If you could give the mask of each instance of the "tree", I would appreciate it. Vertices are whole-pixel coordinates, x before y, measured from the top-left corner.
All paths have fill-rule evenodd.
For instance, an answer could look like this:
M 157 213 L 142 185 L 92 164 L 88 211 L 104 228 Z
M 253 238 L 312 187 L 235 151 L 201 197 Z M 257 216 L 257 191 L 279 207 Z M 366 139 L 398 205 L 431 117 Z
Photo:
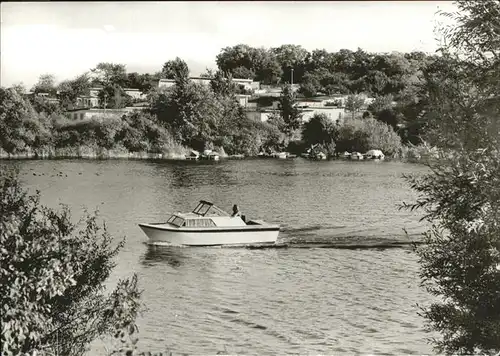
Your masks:
M 315 114 L 308 122 L 304 124 L 302 131 L 302 137 L 305 144 L 309 146 L 317 144 L 321 144 L 325 146 L 334 142 L 337 138 L 337 128 L 334 123 L 324 114 Z
M 169 92 L 160 93 L 152 109 L 159 123 L 168 128 L 173 135 L 176 141 L 189 146 L 195 149 L 203 150 L 206 145 L 213 142 L 217 128 L 221 119 L 221 105 L 217 100 L 213 91 L 200 84 L 194 83 L 188 83 L 185 85 L 177 85 Z
M 389 94 L 390 95 L 376 96 L 374 101 L 373 102 L 369 104 L 368 109 L 372 114 L 376 115 L 383 110 L 393 108 L 393 100 L 394 102 L 393 96 Z
M 386 88 L 388 83 L 389 83 L 390 79 L 384 72 L 376 70 L 369 72 L 366 78 L 367 83 L 370 87 L 370 92 L 375 94 L 379 96 L 383 96 L 386 92 Z
M 151 83 L 153 79 L 150 74 L 140 74 L 136 72 L 132 72 L 134 73 L 127 73 L 126 87 L 135 89 L 139 89 L 141 92 L 146 93 L 150 90 L 152 86 Z
M 35 95 L 35 96 L 30 97 L 30 101 L 35 111 L 40 114 L 42 113 L 47 115 L 49 116 L 55 113 L 59 113 L 61 112 L 61 108 L 58 102 L 49 101 L 46 97 L 40 96 Z
M 441 71 L 427 76 L 428 102 L 425 108 L 432 124 L 428 136 L 440 149 L 440 155 L 426 162 L 431 172 L 421 177 L 407 177 L 412 186 L 420 195 L 416 203 L 402 205 L 410 209 L 422 208 L 425 213 L 424 218 L 433 226 L 424 236 L 425 245 L 417 249 L 421 268 L 420 273 L 423 284 L 429 292 L 440 299 L 422 309 L 430 329 L 440 332 L 443 338 L 433 341 L 437 351 L 449 354 L 494 354 L 500 352 L 500 224 L 500 191 L 498 181 L 500 174 L 500 158 L 499 131 L 500 103 L 497 95 L 498 91 L 499 71 L 495 71 L 499 63 L 498 54 L 500 50 L 500 2 L 492 0 L 479 2 L 457 1 L 458 13 L 446 15 L 456 19 L 454 24 L 444 30 L 444 36 L 449 45 L 442 47 Z
M 236 78 L 247 78 L 254 79 L 256 66 L 254 62 L 254 57 L 255 49 L 245 44 L 239 44 L 235 46 L 223 48 L 216 58 L 216 63 L 220 71 L 231 73 Z
M 126 107 L 127 105 L 131 105 L 132 101 L 129 95 L 126 94 L 123 88 L 118 85 L 106 85 L 98 94 L 99 100 L 104 104 L 106 108 L 118 109 Z
M 283 133 L 283 129 L 284 123 L 281 115 L 276 113 L 272 113 L 266 122 L 264 122 L 263 128 L 265 132 L 262 143 L 261 149 L 265 152 L 269 153 L 276 152 L 281 152 L 286 149 L 289 144 L 289 138 Z
M 32 90 L 35 94 L 42 93 L 47 93 L 51 95 L 55 95 L 56 93 L 55 76 L 52 74 L 42 74 L 44 75 L 40 75 L 38 82 L 36 83 L 32 89 Z
M 215 76 L 216 70 L 214 70 L 210 68 L 207 67 L 205 70 L 205 72 L 201 73 L 200 76 L 202 78 L 213 78 Z
M 404 117 L 403 115 L 392 108 L 387 108 L 389 109 L 384 109 L 378 112 L 376 116 L 376 119 L 381 122 L 385 123 L 391 126 L 394 130 L 398 130 L 399 125 L 403 124 Z
M 93 74 L 93 81 L 103 87 L 103 89 L 100 93 L 102 103 L 104 108 L 108 107 L 108 101 L 116 102 L 116 88 L 120 88 L 118 91 L 126 85 L 127 79 L 125 65 L 120 64 L 106 63 L 103 62 L 98 64 L 94 69 L 91 69 L 91 73 Z M 115 107 L 115 104 L 111 105 Z
M 365 104 L 365 100 L 362 96 L 358 95 L 349 95 L 346 100 L 345 105 L 346 110 L 350 111 L 352 114 L 353 119 L 355 114 L 355 113 L 360 111 L 364 105 Z
M 213 91 L 216 95 L 221 96 L 229 96 L 234 95 L 235 91 L 236 91 L 236 87 L 232 80 L 232 76 L 229 72 L 225 75 L 221 71 L 217 71 L 211 78 L 210 84 Z
M 336 148 L 338 152 L 348 151 L 365 152 L 372 149 L 377 149 L 381 150 L 388 156 L 398 153 L 402 146 L 401 139 L 395 131 L 388 125 L 369 117 L 364 119 L 358 118 L 345 120 L 344 124 L 339 127 L 336 144 Z
M 296 97 L 290 85 L 285 85 L 282 91 L 279 102 L 280 116 L 282 120 L 282 124 L 280 128 L 289 140 L 291 139 L 296 131 L 301 125 L 302 115 L 299 110 L 296 106 Z
M 78 76 L 72 80 L 66 80 L 60 83 L 58 87 L 60 103 L 61 107 L 67 110 L 72 108 L 76 106 L 77 100 L 78 97 L 87 93 L 91 86 L 91 79 L 89 73 L 85 73 Z
M 40 124 L 38 115 L 33 108 L 30 102 L 24 98 L 17 89 L 9 88 L 10 89 L 0 88 L 0 147 L 8 153 L 12 154 L 26 151 L 37 141 L 37 137 L 43 130 Z
M 0 256 L 2 263 L 0 269 L 0 301 L 4 310 L 1 314 L 2 328 L 2 354 L 8 355 L 29 354 L 50 354 L 83 355 L 87 346 L 98 337 L 135 328 L 135 320 L 140 304 L 136 277 L 119 282 L 114 292 L 108 296 L 104 294 L 104 283 L 115 265 L 113 261 L 124 241 L 113 247 L 112 239 L 105 229 L 99 226 L 95 215 L 86 215 L 82 229 L 72 223 L 68 207 L 58 212 L 40 205 L 40 194 L 31 195 L 21 186 L 16 172 L 2 171 L 0 176 Z
M 253 49 L 252 54 L 252 60 L 254 68 L 255 74 L 255 80 L 259 81 L 265 84 L 274 84 L 278 83 L 281 77 L 282 73 L 282 69 L 279 63 L 275 54 L 270 50 L 262 48 Z
M 281 82 L 285 83 L 287 82 L 291 82 L 292 69 L 293 71 L 293 83 L 302 83 L 302 78 L 305 73 L 305 65 L 309 52 L 300 45 L 285 44 L 279 47 L 271 49 L 276 54 L 277 62 L 281 65 L 282 73 Z
M 101 86 L 117 85 L 124 88 L 127 80 L 126 66 L 122 64 L 107 63 L 103 62 L 98 64 L 95 68 L 91 69 L 91 73 L 93 74 L 93 80 L 98 84 L 103 85 Z
M 349 80 L 346 74 L 340 72 L 336 72 L 330 73 L 324 73 L 319 80 L 321 87 L 321 91 L 329 95 L 337 93 L 347 93 L 348 91 Z
M 320 77 L 313 72 L 307 72 L 304 76 L 299 88 L 299 92 L 308 98 L 316 96 L 317 92 L 321 90 Z
M 177 82 L 187 83 L 189 76 L 189 69 L 187 63 L 178 57 L 177 56 L 174 60 L 170 60 L 166 62 L 163 66 L 161 74 L 161 78 L 169 79 L 173 79 Z
M 241 67 L 236 67 L 236 68 L 230 71 L 230 72 L 234 78 L 249 79 L 255 79 L 256 75 L 254 70 L 246 68 L 247 67 L 239 66 Z

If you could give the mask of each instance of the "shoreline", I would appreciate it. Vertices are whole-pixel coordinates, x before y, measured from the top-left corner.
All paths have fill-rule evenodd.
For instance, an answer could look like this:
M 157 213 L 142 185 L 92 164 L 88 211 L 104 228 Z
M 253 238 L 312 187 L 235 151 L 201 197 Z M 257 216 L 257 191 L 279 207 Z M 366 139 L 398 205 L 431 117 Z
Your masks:
M 190 161 L 186 156 L 188 153 L 181 150 L 171 151 L 166 151 L 162 153 L 152 153 L 143 151 L 137 152 L 131 152 L 120 149 L 112 149 L 96 148 L 85 146 L 68 148 L 53 148 L 37 150 L 28 150 L 22 153 L 10 154 L 0 148 L 0 161 L 5 160 L 62 160 L 66 159 L 83 160 L 151 160 L 174 161 Z M 262 157 L 258 156 L 226 155 L 221 155 L 219 160 L 254 160 L 259 159 L 266 160 L 270 159 L 281 160 L 293 160 L 297 158 L 306 159 L 298 155 L 292 158 Z M 422 157 L 408 157 L 404 158 L 398 157 L 387 157 L 384 161 L 397 161 L 415 164 L 422 163 Z M 320 161 L 353 161 L 337 157 L 332 157 Z M 359 162 L 372 161 L 370 160 L 359 160 Z M 198 161 L 206 161 L 204 160 L 195 160 Z
M 108 150 L 108 149 L 79 146 L 81 147 L 63 148 L 53 148 L 38 150 L 27 150 L 26 152 L 20 153 L 10 154 L 1 149 L 0 150 L 0 160 L 51 160 L 72 159 L 95 160 L 125 159 L 138 160 L 157 160 L 161 159 L 166 160 L 185 160 L 185 153 L 174 152 L 156 153 L 151 153 L 143 151 L 137 152 L 131 152 L 120 149 L 116 149 Z
M 272 160 L 287 161 L 299 159 L 304 160 L 318 162 L 329 162 L 333 161 L 352 162 L 369 162 L 373 161 L 382 162 L 399 162 L 411 164 L 422 164 L 422 160 L 413 160 L 394 158 L 386 159 L 381 161 L 375 160 L 353 160 L 338 158 L 331 158 L 319 161 L 307 159 L 302 157 L 289 158 L 285 159 L 254 156 L 234 157 L 229 155 L 216 160 L 212 160 L 200 159 L 195 161 L 187 159 L 184 155 L 176 154 L 166 154 L 141 152 L 139 153 L 134 153 L 115 155 L 108 155 L 106 156 L 93 154 L 53 155 L 21 154 L 0 154 L 0 161 L 18 161 L 69 160 L 99 161 L 114 160 L 143 160 L 170 161 L 203 162 L 207 161 L 212 162 L 218 162 L 228 160 Z

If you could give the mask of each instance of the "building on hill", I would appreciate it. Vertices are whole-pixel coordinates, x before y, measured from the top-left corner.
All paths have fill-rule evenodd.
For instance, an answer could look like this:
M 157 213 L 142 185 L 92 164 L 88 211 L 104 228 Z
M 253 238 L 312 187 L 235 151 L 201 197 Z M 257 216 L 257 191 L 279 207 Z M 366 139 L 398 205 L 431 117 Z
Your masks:
M 250 95 L 242 94 L 236 94 L 236 97 L 241 107 L 247 108 L 249 105 L 249 100 L 251 97 Z
M 140 111 L 145 108 L 139 107 L 127 107 L 122 109 L 108 109 L 84 108 L 80 108 L 73 110 L 68 111 L 64 114 L 68 117 L 73 120 L 84 120 L 93 118 L 101 120 L 112 118 L 119 118 L 128 113 L 136 111 Z
M 346 113 L 345 108 L 342 104 L 342 101 L 335 101 L 337 97 L 318 97 L 320 98 L 301 99 L 297 99 L 296 106 L 302 114 L 302 122 L 308 122 L 315 114 L 323 114 L 331 120 L 342 123 Z M 279 97 L 265 96 L 255 96 L 249 99 L 245 112 L 249 119 L 262 122 L 267 121 L 271 114 L 279 112 Z
M 329 119 L 334 122 L 341 124 L 343 124 L 346 113 L 343 108 L 327 107 L 317 108 L 301 109 L 300 111 L 302 115 L 302 123 L 306 123 L 315 115 L 320 114 L 324 114 Z M 271 115 L 275 113 L 279 113 L 279 109 L 269 108 L 262 109 L 260 108 L 250 107 L 245 110 L 246 117 L 251 120 L 256 121 L 264 122 L 268 120 Z
M 77 107 L 91 108 L 98 107 L 99 105 L 99 100 L 97 96 L 87 95 L 83 95 L 78 97 L 77 98 Z
M 250 79 L 234 78 L 231 81 L 235 84 L 241 89 L 248 91 L 254 91 L 260 89 L 260 82 L 257 82 Z M 212 78 L 204 77 L 189 77 L 189 80 L 195 83 L 200 84 L 205 86 L 209 86 Z M 158 88 L 167 88 L 175 86 L 175 79 L 159 79 L 158 84 Z
M 32 98 L 37 97 L 42 98 L 49 103 L 54 103 L 56 104 L 60 102 L 60 101 L 57 97 L 58 91 L 56 94 L 52 93 L 42 92 L 35 92 L 31 91 L 24 94 L 27 98 Z
M 124 88 L 124 92 L 135 100 L 144 100 L 146 97 L 146 95 L 138 89 L 128 88 Z
M 158 84 L 157 82 L 157 87 L 160 88 L 169 88 L 175 86 L 175 80 L 173 79 L 159 79 Z
M 77 97 L 77 108 L 98 108 L 102 104 L 99 98 L 99 94 L 104 88 L 100 86 L 96 86 L 87 90 L 85 94 Z M 146 95 L 138 89 L 130 88 L 123 88 L 125 94 L 129 95 L 133 100 L 137 101 L 146 99 Z

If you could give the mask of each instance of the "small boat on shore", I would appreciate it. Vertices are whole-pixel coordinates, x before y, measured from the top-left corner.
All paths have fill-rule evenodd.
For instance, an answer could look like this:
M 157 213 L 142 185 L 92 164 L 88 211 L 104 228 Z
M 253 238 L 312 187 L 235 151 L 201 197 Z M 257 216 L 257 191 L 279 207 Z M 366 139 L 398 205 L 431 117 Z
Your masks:
M 366 159 L 379 160 L 384 160 L 385 156 L 381 150 L 369 150 L 368 152 L 364 154 L 364 155 Z
M 199 152 L 195 150 L 191 150 L 189 155 L 187 155 L 185 156 L 186 160 L 198 160 L 200 158 L 200 154 Z
M 148 237 L 151 243 L 164 243 L 174 245 L 203 246 L 232 245 L 269 244 L 275 243 L 279 234 L 280 226 L 276 224 L 270 224 L 260 220 L 254 220 L 246 221 L 245 216 L 233 216 L 219 208 L 212 203 L 207 201 L 201 200 L 194 210 L 190 213 L 175 213 L 171 215 L 167 222 L 161 223 L 140 223 L 139 226 Z
M 350 159 L 353 160 L 363 160 L 363 158 L 364 158 L 362 154 L 358 152 L 352 152 L 350 156 Z
M 218 161 L 220 158 L 220 154 L 211 150 L 205 150 L 201 156 L 200 155 L 200 159 L 205 160 L 214 160 Z

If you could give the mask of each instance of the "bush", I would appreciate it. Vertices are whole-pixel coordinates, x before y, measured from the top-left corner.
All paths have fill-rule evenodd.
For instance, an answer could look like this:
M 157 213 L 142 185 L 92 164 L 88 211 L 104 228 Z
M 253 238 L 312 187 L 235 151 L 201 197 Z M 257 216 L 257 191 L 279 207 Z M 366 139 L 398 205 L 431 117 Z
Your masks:
M 466 354 L 497 353 L 500 349 L 500 297 L 497 289 L 500 284 L 500 224 L 500 191 L 498 181 L 500 174 L 500 161 L 498 152 L 490 151 L 462 152 L 442 153 L 438 160 L 434 160 L 429 163 L 430 173 L 422 177 L 407 177 L 412 186 L 419 194 L 419 199 L 415 204 L 405 205 L 412 209 L 424 207 L 426 213 L 425 218 L 433 226 L 424 236 L 425 244 L 417 250 L 420 259 L 423 284 L 431 294 L 445 297 L 422 311 L 429 322 L 429 326 L 442 333 L 443 339 L 435 342 L 439 352 Z
M 103 295 L 104 283 L 115 265 L 113 261 L 124 241 L 113 247 L 113 240 L 104 226 L 100 227 L 97 222 L 97 216 L 87 214 L 80 224 L 72 224 L 68 207 L 58 211 L 41 206 L 39 192 L 30 196 L 20 185 L 17 171 L 0 173 L 0 256 L 2 263 L 0 267 L 0 300 L 3 310 L 1 314 L 2 326 L 2 354 L 9 355 L 40 353 L 71 355 L 83 355 L 88 344 L 99 336 L 113 333 L 116 329 L 128 328 L 133 325 L 139 306 L 139 295 L 136 277 L 119 283 L 117 289 L 109 296 Z
M 457 354 L 482 354 L 491 355 L 500 353 L 500 186 L 500 151 L 499 132 L 500 102 L 498 97 L 500 78 L 498 57 L 489 55 L 499 53 L 498 30 L 491 30 L 500 28 L 500 3 L 495 0 L 485 0 L 480 2 L 468 1 L 456 1 L 457 12 L 443 14 L 451 19 L 449 27 L 441 29 L 445 36 L 445 46 L 439 49 L 441 55 L 433 72 L 424 72 L 424 88 L 428 92 L 424 109 L 428 126 L 426 139 L 440 148 L 438 158 L 427 163 L 430 172 L 420 177 L 408 177 L 412 187 L 420 195 L 416 202 L 405 207 L 412 209 L 423 208 L 431 229 L 423 236 L 425 244 L 416 250 L 419 257 L 421 279 L 428 292 L 437 297 L 432 304 L 422 308 L 422 315 L 426 318 L 428 330 L 438 331 L 442 338 L 433 340 L 436 353 Z
M 306 149 L 308 145 L 302 140 L 297 140 L 295 141 L 291 141 L 288 146 L 287 151 L 293 154 L 298 154 L 296 155 L 303 153 Z
M 186 151 L 181 145 L 177 143 L 167 129 L 155 123 L 151 115 L 143 112 L 134 112 L 122 117 L 119 131 L 115 134 L 115 143 L 122 145 L 131 152 L 164 153 L 168 151 Z
M 334 141 L 337 137 L 337 127 L 335 123 L 331 120 L 324 114 L 315 114 L 308 122 L 303 125 L 302 132 L 302 136 L 303 140 L 307 146 L 318 144 L 326 145 Z
M 388 125 L 371 118 L 357 119 L 346 119 L 343 126 L 340 127 L 337 142 L 336 140 L 337 152 L 351 151 L 365 152 L 371 149 L 379 149 L 389 156 L 399 152 L 402 146 L 401 139 L 393 129 Z
M 39 116 L 33 108 L 29 100 L 24 99 L 20 92 L 13 88 L 8 89 L 0 88 L 0 147 L 8 153 L 13 153 L 25 152 L 33 144 L 37 141 L 37 137 L 42 131 L 40 125 Z

